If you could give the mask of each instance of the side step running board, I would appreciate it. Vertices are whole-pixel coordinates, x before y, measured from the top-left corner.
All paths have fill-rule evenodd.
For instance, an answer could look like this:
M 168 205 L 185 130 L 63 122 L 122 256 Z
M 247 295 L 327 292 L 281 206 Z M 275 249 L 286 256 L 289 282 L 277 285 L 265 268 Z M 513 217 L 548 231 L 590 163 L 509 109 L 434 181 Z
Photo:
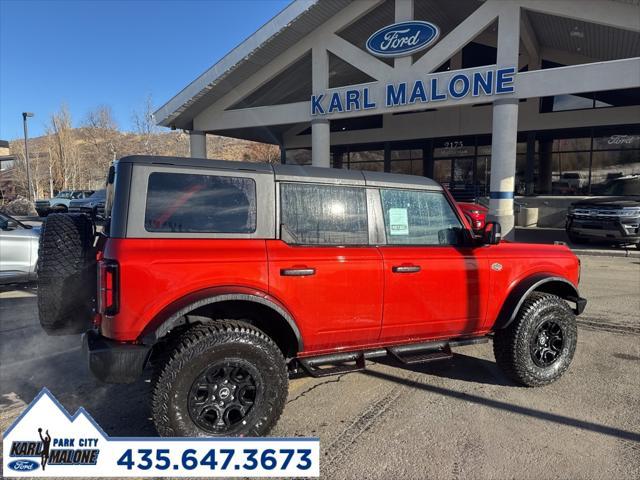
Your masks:
M 406 345 L 363 351 L 341 353 L 296 359 L 307 373 L 314 377 L 320 377 L 364 370 L 366 366 L 366 359 L 378 358 L 390 355 L 403 364 L 410 365 L 434 361 L 451 359 L 453 355 L 451 351 L 451 347 L 489 342 L 487 337 L 477 337 L 473 338 L 464 338 L 448 341 L 438 341 Z
M 321 377 L 338 374 L 365 370 L 365 359 L 364 352 L 354 352 L 345 354 L 338 354 L 298 360 L 302 366 L 308 373 L 314 377 Z M 334 365 L 326 368 L 320 368 L 321 365 Z M 346 362 L 354 362 L 348 364 Z
M 390 354 L 403 364 L 410 365 L 421 363 L 425 363 L 434 361 L 451 359 L 453 355 L 448 344 L 440 348 L 434 349 L 404 349 L 401 347 L 389 348 L 388 350 Z

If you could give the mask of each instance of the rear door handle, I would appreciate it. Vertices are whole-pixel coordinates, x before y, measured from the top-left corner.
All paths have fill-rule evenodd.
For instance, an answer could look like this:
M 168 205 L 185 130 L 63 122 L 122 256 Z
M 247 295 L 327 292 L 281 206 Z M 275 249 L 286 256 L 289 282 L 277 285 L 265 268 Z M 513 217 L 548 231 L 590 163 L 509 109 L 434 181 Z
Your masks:
M 305 268 L 297 268 L 281 269 L 280 272 L 281 276 L 310 276 L 315 274 L 315 268 L 309 268 L 303 267 Z
M 392 272 L 397 273 L 416 273 L 420 271 L 422 267 L 415 265 L 400 265 L 398 266 L 393 266 L 392 268 Z

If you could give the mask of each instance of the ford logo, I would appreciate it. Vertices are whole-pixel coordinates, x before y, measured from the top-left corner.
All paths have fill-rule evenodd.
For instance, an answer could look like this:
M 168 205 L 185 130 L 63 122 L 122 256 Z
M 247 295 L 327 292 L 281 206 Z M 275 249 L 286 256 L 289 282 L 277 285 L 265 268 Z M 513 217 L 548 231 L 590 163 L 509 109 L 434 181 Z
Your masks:
M 16 460 L 9 463 L 8 466 L 11 470 L 18 471 L 32 471 L 38 468 L 38 463 L 34 461 L 30 460 Z
M 406 21 L 393 24 L 385 27 L 377 31 L 370 36 L 366 43 L 366 47 L 369 52 L 377 56 L 386 57 L 395 57 L 408 55 L 426 48 L 438 39 L 440 32 L 439 28 L 434 24 L 424 21 Z

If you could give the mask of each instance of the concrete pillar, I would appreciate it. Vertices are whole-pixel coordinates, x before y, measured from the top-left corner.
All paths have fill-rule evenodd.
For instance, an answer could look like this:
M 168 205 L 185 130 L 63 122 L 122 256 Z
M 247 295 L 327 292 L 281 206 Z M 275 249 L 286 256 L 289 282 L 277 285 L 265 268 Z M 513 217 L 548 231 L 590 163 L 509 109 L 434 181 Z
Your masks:
M 512 240 L 514 236 L 514 215 L 513 204 L 515 184 L 517 136 L 518 130 L 518 113 L 519 103 L 517 98 L 499 98 L 494 101 L 493 110 L 492 133 L 492 147 L 490 191 L 489 219 L 501 223 L 503 237 Z M 499 15 L 498 27 L 497 62 L 497 67 L 518 67 L 518 63 L 520 39 L 520 7 L 516 4 L 504 2 Z
M 319 167 L 330 167 L 330 124 L 328 119 L 316 118 L 311 121 L 312 139 L 312 166 Z M 312 84 L 313 92 L 317 94 L 321 94 L 327 90 L 329 85 L 329 60 L 328 51 L 320 46 L 317 46 L 312 48 Z
M 206 133 L 201 131 L 189 131 L 190 147 L 190 154 L 192 158 L 207 158 L 206 147 Z
M 494 102 L 492 130 L 492 148 L 489 215 L 490 220 L 499 222 L 502 227 L 503 237 L 513 239 L 514 217 L 513 205 L 515 181 L 518 109 L 518 99 L 499 99 Z
M 315 119 L 311 121 L 312 135 L 312 166 L 330 168 L 330 124 L 329 120 L 323 119 Z

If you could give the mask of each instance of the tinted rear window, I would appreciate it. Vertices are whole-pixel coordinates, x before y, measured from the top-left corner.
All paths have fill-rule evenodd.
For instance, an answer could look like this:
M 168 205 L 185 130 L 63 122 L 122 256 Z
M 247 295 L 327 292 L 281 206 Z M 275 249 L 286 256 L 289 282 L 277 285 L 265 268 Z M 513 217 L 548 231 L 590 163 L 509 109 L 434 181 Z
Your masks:
M 145 217 L 145 229 L 150 232 L 221 233 L 253 233 L 256 229 L 256 189 L 254 179 L 223 176 L 154 172 L 149 177 Z

